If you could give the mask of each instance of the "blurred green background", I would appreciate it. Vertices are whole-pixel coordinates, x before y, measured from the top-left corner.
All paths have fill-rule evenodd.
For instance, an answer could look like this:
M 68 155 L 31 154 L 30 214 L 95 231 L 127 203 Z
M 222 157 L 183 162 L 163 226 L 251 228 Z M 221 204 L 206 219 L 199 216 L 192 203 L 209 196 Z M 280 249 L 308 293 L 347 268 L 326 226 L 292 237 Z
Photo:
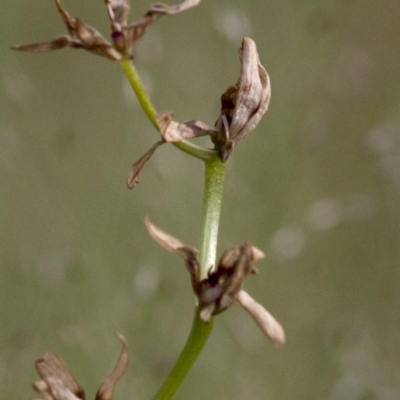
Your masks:
M 212 124 L 219 114 L 219 97 L 240 74 L 237 50 L 244 35 L 253 37 L 258 45 L 260 57 L 272 80 L 272 98 L 269 111 L 254 133 L 238 147 L 229 162 L 222 214 L 219 251 L 248 240 L 267 252 L 258 276 L 249 278 L 245 288 L 285 325 L 288 341 L 286 347 L 278 351 L 263 336 L 242 308 L 235 306 L 216 319 L 214 331 L 202 355 L 177 394 L 175 399 L 252 399 L 396 400 L 400 398 L 400 9 L 399 0 L 265 1 L 203 1 L 199 7 L 177 16 L 163 18 L 151 28 L 135 50 L 136 64 L 158 110 L 175 110 L 177 120 L 198 119 Z M 184 155 L 171 146 L 162 146 L 142 173 L 140 186 L 130 193 L 125 186 L 126 175 L 131 165 L 158 137 L 139 108 L 118 64 L 82 51 L 68 49 L 40 56 L 9 51 L 9 45 L 48 40 L 66 31 L 52 0 L 0 1 L 0 186 L 0 392 L 3 399 L 26 399 L 34 394 L 30 386 L 37 378 L 33 362 L 47 350 L 62 355 L 91 398 L 121 349 L 114 332 L 122 332 L 128 340 L 132 367 L 117 388 L 116 399 L 149 399 L 155 393 L 181 350 L 191 326 L 193 302 L 189 279 L 181 260 L 160 248 L 148 235 L 142 222 L 146 215 L 164 229 L 197 247 L 199 242 L 203 172 L 201 163 Z M 102 0 L 62 0 L 66 9 L 107 34 L 109 24 Z M 148 0 L 132 1 L 132 19 L 141 16 L 147 8 Z

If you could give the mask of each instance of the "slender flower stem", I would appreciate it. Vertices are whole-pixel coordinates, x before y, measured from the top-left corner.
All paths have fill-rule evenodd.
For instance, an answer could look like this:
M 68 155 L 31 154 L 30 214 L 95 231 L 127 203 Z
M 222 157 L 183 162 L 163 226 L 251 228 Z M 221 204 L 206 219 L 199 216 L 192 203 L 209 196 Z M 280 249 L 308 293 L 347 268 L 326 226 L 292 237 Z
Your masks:
M 194 315 L 193 323 L 191 331 L 184 348 L 169 375 L 157 393 L 152 400 L 167 400 L 171 399 L 190 370 L 204 346 L 211 332 L 213 324 L 212 320 L 207 324 L 200 320 L 198 313 L 198 309 L 196 308 Z
M 200 147 L 186 141 L 173 143 L 178 148 L 187 153 L 204 161 L 205 165 L 205 180 L 203 204 L 203 223 L 201 239 L 201 251 L 200 255 L 201 269 L 201 278 L 205 277 L 211 267 L 215 267 L 218 234 L 225 170 L 225 165 L 220 159 L 217 152 Z M 206 324 L 200 319 L 198 307 L 196 307 L 191 331 L 184 348 L 170 373 L 157 393 L 152 400 L 166 400 L 171 399 L 190 370 L 205 344 L 212 330 L 212 320 Z M 158 129 L 156 118 L 157 113 L 131 61 L 123 58 L 121 65 L 145 113 L 153 125 Z
M 205 162 L 206 171 L 205 176 L 205 182 L 203 200 L 203 220 L 201 250 L 200 256 L 201 270 L 201 279 L 206 277 L 210 268 L 215 268 L 216 264 L 216 258 L 218 235 L 223 189 L 225 174 L 225 165 L 220 159 L 217 154 L 213 158 Z
M 203 221 L 201 253 L 200 258 L 201 259 L 202 277 L 206 276 L 210 267 L 215 265 L 217 245 L 217 240 L 222 198 L 225 168 L 225 165 L 216 154 L 214 158 L 206 162 L 206 169 L 203 210 Z M 203 322 L 199 317 L 198 308 L 196 308 L 191 332 L 183 349 L 178 359 L 170 373 L 153 400 L 170 400 L 190 370 L 201 351 L 211 332 L 212 328 L 212 320 L 208 324 Z
M 159 130 L 156 118 L 158 114 L 147 93 L 134 65 L 130 59 L 123 58 L 120 62 L 122 68 L 144 112 L 154 127 Z M 212 150 L 201 147 L 187 141 L 172 143 L 182 151 L 195 157 L 206 161 L 213 158 L 216 152 Z

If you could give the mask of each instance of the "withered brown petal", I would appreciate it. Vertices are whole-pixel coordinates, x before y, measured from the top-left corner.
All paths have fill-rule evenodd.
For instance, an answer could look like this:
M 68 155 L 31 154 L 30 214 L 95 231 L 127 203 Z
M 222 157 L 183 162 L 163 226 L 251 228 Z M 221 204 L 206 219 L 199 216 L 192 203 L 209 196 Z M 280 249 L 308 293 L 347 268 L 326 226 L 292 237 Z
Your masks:
M 46 42 L 36 43 L 24 45 L 20 45 L 12 46 L 11 49 L 20 51 L 33 52 L 48 52 L 66 47 L 71 45 L 71 41 L 70 37 L 66 35 L 62 35 L 50 41 Z
M 162 3 L 158 3 L 150 7 L 146 13 L 138 20 L 127 25 L 125 20 L 127 13 L 126 2 L 123 0 L 106 0 L 108 10 L 110 17 L 113 22 L 113 31 L 112 36 L 115 47 L 121 51 L 125 56 L 130 57 L 131 55 L 133 46 L 144 34 L 148 26 L 155 22 L 161 17 L 165 15 L 179 13 L 195 6 L 201 1 L 199 0 L 187 0 L 173 6 L 169 6 Z
M 178 255 L 184 259 L 187 268 L 191 276 L 192 287 L 197 295 L 198 293 L 198 286 L 200 278 L 200 264 L 198 258 L 198 251 L 194 248 L 185 244 L 175 237 L 167 233 L 156 226 L 152 223 L 148 217 L 146 217 L 145 224 L 149 233 L 152 237 L 155 240 L 163 247 L 169 251 Z
M 168 14 L 170 15 L 179 13 L 185 11 L 198 5 L 201 1 L 202 0 L 185 0 L 177 4 L 170 6 L 167 5 L 162 3 L 157 3 L 154 5 L 150 7 L 150 11 L 152 11 L 164 14 Z
M 238 294 L 237 299 L 241 306 L 251 315 L 265 335 L 276 345 L 274 346 L 280 347 L 284 345 L 286 341 L 285 331 L 282 326 L 263 306 L 258 303 L 246 292 L 242 290 Z
M 148 150 L 146 152 L 139 160 L 135 162 L 131 168 L 131 169 L 128 174 L 127 183 L 126 181 L 128 189 L 133 189 L 135 187 L 139 184 L 139 174 L 141 170 L 154 153 L 158 147 L 165 143 L 166 142 L 162 139 L 157 142 Z
M 53 396 L 55 400 L 59 400 L 68 399 L 68 397 L 55 397 L 57 392 L 65 394 L 71 393 L 79 399 L 84 400 L 85 396 L 84 390 L 72 375 L 63 359 L 54 353 L 46 353 L 45 355 L 36 361 L 35 366 L 37 371 L 41 378 L 45 381 L 49 388 L 48 389 Z M 73 399 L 73 397 L 69 395 L 69 399 Z
M 126 26 L 130 11 L 130 7 L 129 0 L 105 0 L 106 5 L 109 16 L 112 22 L 118 24 L 121 26 Z
M 61 5 L 61 4 L 60 0 L 55 0 L 58 11 L 62 18 L 64 23 L 66 26 L 70 34 L 74 34 L 73 33 L 75 29 L 74 27 L 75 23 L 75 18 L 72 17 Z
M 116 364 L 112 371 L 106 376 L 99 389 L 96 395 L 96 400 L 112 400 L 115 387 L 117 383 L 125 373 L 128 367 L 129 363 L 129 359 L 126 340 L 122 334 L 117 333 L 117 338 L 121 341 L 122 345 L 122 349 L 120 355 Z
M 184 140 L 202 136 L 210 135 L 210 133 L 215 132 L 216 129 L 200 121 L 189 121 L 181 123 L 177 122 L 172 119 L 174 113 L 170 112 L 166 112 L 158 115 L 157 118 L 157 122 L 160 132 L 162 136 L 166 142 L 178 142 Z

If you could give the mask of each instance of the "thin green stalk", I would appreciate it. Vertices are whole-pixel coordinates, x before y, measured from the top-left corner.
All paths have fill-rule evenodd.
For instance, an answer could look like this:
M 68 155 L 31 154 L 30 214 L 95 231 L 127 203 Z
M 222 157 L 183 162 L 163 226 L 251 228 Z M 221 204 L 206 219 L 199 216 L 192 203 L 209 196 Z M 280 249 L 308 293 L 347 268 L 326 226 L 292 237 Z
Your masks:
M 207 324 L 200 320 L 198 313 L 198 309 L 196 307 L 191 331 L 186 343 L 178 359 L 166 380 L 152 400 L 167 400 L 171 399 L 190 370 L 204 346 L 211 332 L 213 324 L 212 320 Z
M 206 171 L 205 176 L 205 183 L 203 199 L 203 220 L 201 250 L 200 256 L 201 270 L 201 278 L 205 278 L 210 268 L 214 268 L 216 265 L 216 257 L 219 225 L 222 199 L 225 174 L 225 165 L 216 154 L 213 158 L 205 162 Z
M 143 110 L 150 121 L 157 130 L 159 130 L 156 118 L 158 114 L 147 93 L 134 65 L 130 59 L 124 58 L 119 62 Z M 214 157 L 215 151 L 201 147 L 187 141 L 181 141 L 173 144 L 182 151 L 199 159 L 206 161 Z
M 176 147 L 189 154 L 203 160 L 205 164 L 205 182 L 203 204 L 203 223 L 201 239 L 201 250 L 200 257 L 202 278 L 206 277 L 209 269 L 215 266 L 218 234 L 225 170 L 225 165 L 215 151 L 196 146 L 186 141 L 174 143 Z M 166 400 L 171 399 L 190 370 L 204 346 L 212 330 L 212 320 L 206 324 L 200 319 L 198 307 L 196 307 L 191 331 L 186 343 L 178 359 L 170 373 L 157 393 L 152 400 Z M 157 113 L 131 61 L 123 58 L 121 65 L 145 113 L 154 126 L 158 129 L 156 119 Z
M 210 267 L 215 265 L 217 245 L 217 240 L 223 190 L 225 167 L 217 155 L 206 163 L 205 186 L 204 191 L 202 240 L 200 259 L 201 259 L 202 277 L 205 277 Z M 170 400 L 190 370 L 201 351 L 211 332 L 212 328 L 212 321 L 207 324 L 202 321 L 199 316 L 198 308 L 196 308 L 192 329 L 185 346 L 172 370 L 153 400 Z

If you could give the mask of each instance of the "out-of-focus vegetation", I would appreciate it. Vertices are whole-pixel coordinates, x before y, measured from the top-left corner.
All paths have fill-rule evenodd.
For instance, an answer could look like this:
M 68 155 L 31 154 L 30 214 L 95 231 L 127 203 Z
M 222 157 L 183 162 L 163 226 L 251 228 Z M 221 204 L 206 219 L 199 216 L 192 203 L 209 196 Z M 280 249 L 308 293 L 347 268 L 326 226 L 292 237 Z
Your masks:
M 220 237 L 220 249 L 249 240 L 268 253 L 258 276 L 247 281 L 247 289 L 285 325 L 289 342 L 283 350 L 275 350 L 238 306 L 218 317 L 209 343 L 175 399 L 262 399 L 391 400 L 400 398 L 400 95 L 400 8 L 398 0 L 268 1 L 203 1 L 199 7 L 178 16 L 164 19 L 150 29 L 135 51 L 136 64 L 159 110 L 175 110 L 177 119 L 199 119 L 213 124 L 219 113 L 219 95 L 238 78 L 239 66 L 237 51 L 243 35 L 254 37 L 260 57 L 271 77 L 272 95 L 270 110 L 255 132 L 235 152 L 229 163 Z M 173 234 L 198 247 L 203 173 L 201 164 L 170 146 L 162 147 L 142 173 L 140 186 L 130 193 L 124 185 L 129 166 L 157 139 L 154 130 L 137 106 L 118 64 L 80 51 L 68 50 L 42 55 L 19 54 L 6 49 L 10 45 L 51 39 L 65 30 L 52 1 L 0 1 L 0 185 L 0 392 L 3 399 L 25 399 L 33 394 L 29 385 L 36 379 L 33 362 L 46 351 L 54 351 L 64 357 L 90 397 L 118 355 L 119 345 L 113 332 L 122 332 L 128 340 L 132 366 L 117 390 L 116 399 L 148 399 L 154 394 L 182 348 L 191 324 L 193 301 L 188 277 L 181 261 L 159 248 L 147 234 L 142 221 L 146 215 Z M 62 0 L 66 9 L 107 33 L 109 24 L 102 1 Z M 132 12 L 136 17 L 146 10 L 148 1 L 132 1 Z

